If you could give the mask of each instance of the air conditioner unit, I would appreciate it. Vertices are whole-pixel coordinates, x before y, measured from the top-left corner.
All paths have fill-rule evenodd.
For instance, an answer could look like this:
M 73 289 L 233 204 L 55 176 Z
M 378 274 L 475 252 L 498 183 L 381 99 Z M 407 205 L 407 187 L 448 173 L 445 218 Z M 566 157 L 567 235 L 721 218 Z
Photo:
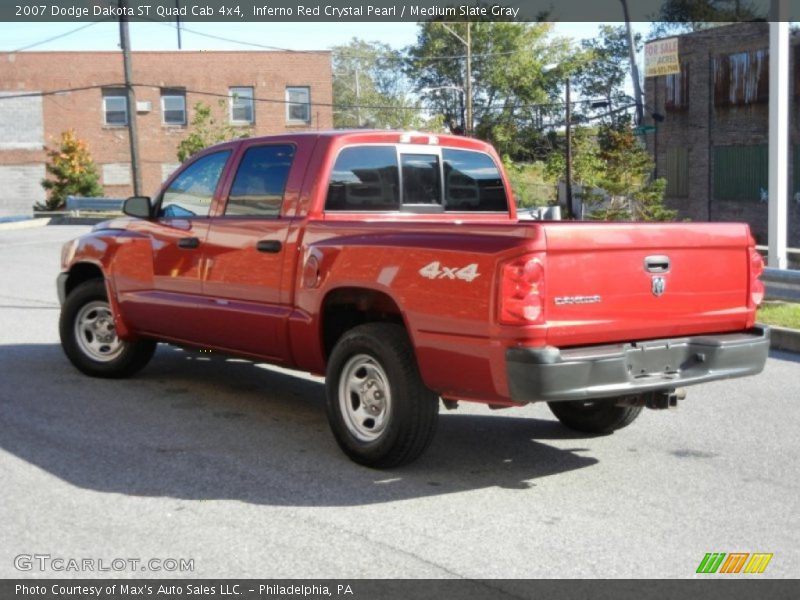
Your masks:
M 148 113 L 152 111 L 152 101 L 136 101 L 136 109 L 137 113 Z

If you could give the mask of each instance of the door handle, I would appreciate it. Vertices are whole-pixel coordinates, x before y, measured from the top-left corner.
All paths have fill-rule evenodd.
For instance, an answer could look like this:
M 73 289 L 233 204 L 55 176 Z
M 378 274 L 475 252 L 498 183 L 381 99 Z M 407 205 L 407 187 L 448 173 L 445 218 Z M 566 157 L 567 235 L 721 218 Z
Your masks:
M 278 253 L 282 248 L 282 242 L 275 240 L 261 240 L 256 243 L 256 247 L 257 251 L 267 253 Z
M 196 237 L 188 237 L 186 238 L 182 238 L 178 240 L 177 244 L 179 248 L 188 249 L 195 249 L 199 247 L 200 243 L 199 239 Z
M 647 256 L 644 261 L 645 271 L 653 273 L 664 273 L 670 271 L 670 260 L 668 256 L 661 255 Z

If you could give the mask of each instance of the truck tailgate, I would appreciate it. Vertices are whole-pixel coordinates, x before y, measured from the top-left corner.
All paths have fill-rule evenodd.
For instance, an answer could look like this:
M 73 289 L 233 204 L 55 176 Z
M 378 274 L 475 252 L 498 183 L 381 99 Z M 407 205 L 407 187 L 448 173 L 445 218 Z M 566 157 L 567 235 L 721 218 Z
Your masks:
M 545 272 L 547 343 L 556 347 L 669 337 L 690 334 L 745 330 L 752 309 L 748 305 L 750 233 L 746 225 L 734 223 L 717 224 L 663 223 L 549 223 L 543 224 L 547 248 Z

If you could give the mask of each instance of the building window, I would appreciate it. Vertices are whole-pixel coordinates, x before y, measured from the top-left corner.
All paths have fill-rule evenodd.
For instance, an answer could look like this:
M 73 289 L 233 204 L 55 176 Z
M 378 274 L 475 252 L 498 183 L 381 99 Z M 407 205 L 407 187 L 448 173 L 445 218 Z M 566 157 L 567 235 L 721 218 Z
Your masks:
M 105 89 L 102 91 L 103 101 L 104 124 L 111 126 L 124 126 L 128 124 L 128 117 L 127 94 L 124 89 Z
M 185 91 L 180 89 L 161 89 L 161 99 L 162 121 L 164 125 L 186 125 L 186 102 Z
M 768 145 L 742 145 L 740 146 L 718 146 L 714 148 L 713 157 L 714 162 L 713 167 L 714 198 L 718 200 L 730 200 L 759 201 L 768 190 Z
M 666 152 L 666 178 L 667 184 L 665 194 L 666 197 L 677 198 L 685 198 L 689 196 L 688 173 L 689 168 L 688 149 L 683 146 L 669 148 Z
M 305 124 L 310 123 L 310 91 L 309 87 L 286 87 L 286 104 L 287 108 L 286 117 L 288 123 L 301 123 Z
M 229 88 L 230 102 L 230 121 L 235 124 L 254 124 L 254 99 L 252 87 L 233 87 Z
M 677 74 L 665 75 L 665 110 L 672 112 L 686 111 L 689 106 L 689 64 L 681 64 L 681 72 Z
M 768 102 L 769 96 L 769 53 L 767 48 L 715 57 L 713 61 L 714 93 L 715 106 L 741 106 Z

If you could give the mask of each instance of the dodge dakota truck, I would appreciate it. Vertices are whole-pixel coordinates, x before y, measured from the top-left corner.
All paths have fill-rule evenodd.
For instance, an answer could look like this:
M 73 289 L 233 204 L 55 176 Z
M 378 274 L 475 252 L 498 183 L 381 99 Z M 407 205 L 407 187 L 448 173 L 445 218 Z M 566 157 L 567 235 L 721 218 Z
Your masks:
M 95 377 L 123 377 L 146 366 L 159 342 L 206 349 L 326 376 L 327 416 L 338 445 L 354 461 L 375 468 L 397 466 L 419 457 L 434 436 L 440 400 L 450 409 L 460 401 L 480 402 L 499 408 L 545 401 L 562 424 L 584 433 L 610 433 L 631 423 L 644 408 L 674 407 L 687 385 L 760 373 L 768 353 L 769 331 L 754 320 L 765 289 L 759 279 L 763 264 L 747 225 L 735 223 L 615 223 L 519 220 L 511 188 L 495 151 L 487 143 L 463 137 L 387 131 L 339 131 L 282 135 L 232 141 L 206 149 L 185 162 L 154 198 L 132 197 L 123 205 L 126 216 L 99 224 L 89 233 L 64 245 L 57 285 L 61 303 L 60 336 L 65 354 L 78 370 Z

